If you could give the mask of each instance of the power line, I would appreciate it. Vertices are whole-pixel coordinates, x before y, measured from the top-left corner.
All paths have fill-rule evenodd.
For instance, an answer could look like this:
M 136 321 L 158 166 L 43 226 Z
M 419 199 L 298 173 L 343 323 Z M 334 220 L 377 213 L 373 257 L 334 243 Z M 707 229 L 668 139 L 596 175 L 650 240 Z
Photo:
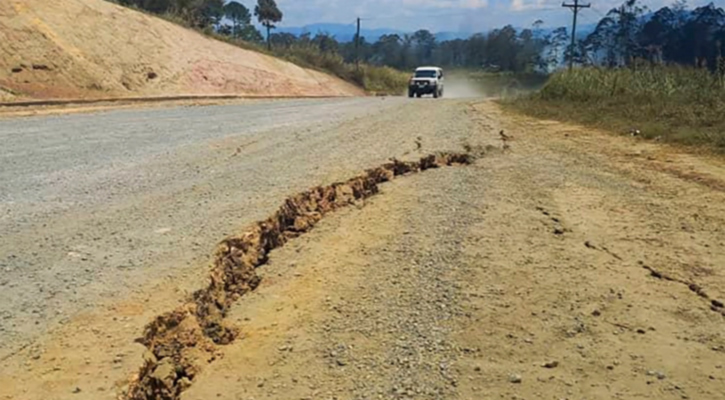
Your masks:
M 580 4 L 578 0 L 574 0 L 573 4 L 562 3 L 562 7 L 571 8 L 573 12 L 572 32 L 571 39 L 571 43 L 569 59 L 569 70 L 572 70 L 573 66 L 574 53 L 575 47 L 576 34 L 577 20 L 577 16 L 580 9 L 586 8 L 590 8 L 592 4 Z
M 345 25 L 355 29 L 359 21 L 373 21 L 393 19 L 400 20 L 417 20 L 431 18 L 462 17 L 471 17 L 473 12 L 477 11 L 479 10 L 469 10 L 469 11 L 462 12 L 430 14 L 416 15 L 407 15 L 403 16 L 399 15 L 372 16 L 355 18 L 347 23 Z M 558 7 L 545 7 L 547 8 L 536 9 L 537 12 L 542 13 L 549 13 L 561 9 Z M 584 6 L 580 5 L 579 8 L 587 8 L 589 5 Z M 540 17 L 537 17 L 532 19 L 535 21 L 541 19 Z M 565 7 L 569 7 L 569 5 L 565 5 Z
M 472 9 L 474 10 L 463 11 L 452 13 L 429 14 L 419 15 L 396 15 L 376 16 L 360 17 L 350 21 L 347 25 L 354 28 L 359 20 L 362 21 L 369 21 L 393 19 L 401 19 L 408 20 L 412 19 L 431 18 L 462 17 L 472 16 L 471 14 L 482 9 Z M 579 9 L 585 8 L 589 8 L 604 19 L 609 11 L 602 11 L 591 4 L 579 4 L 579 0 L 575 0 L 573 4 L 562 4 L 563 7 L 570 8 L 574 11 L 575 15 L 574 17 L 576 20 Z M 536 9 L 537 12 L 548 12 L 558 10 L 560 7 L 548 7 L 544 8 Z M 540 19 L 542 18 L 535 18 L 534 21 Z
M 430 18 L 434 18 L 457 17 L 470 16 L 472 12 L 462 12 L 439 14 L 434 14 L 412 15 L 405 16 L 397 15 L 380 16 L 370 17 L 365 17 L 361 20 L 373 20 L 396 19 L 411 19 Z
M 359 70 L 359 58 L 360 60 L 359 53 L 360 32 L 361 28 L 361 18 L 358 17 L 356 21 L 357 31 L 356 30 L 355 43 L 355 60 L 356 70 Z

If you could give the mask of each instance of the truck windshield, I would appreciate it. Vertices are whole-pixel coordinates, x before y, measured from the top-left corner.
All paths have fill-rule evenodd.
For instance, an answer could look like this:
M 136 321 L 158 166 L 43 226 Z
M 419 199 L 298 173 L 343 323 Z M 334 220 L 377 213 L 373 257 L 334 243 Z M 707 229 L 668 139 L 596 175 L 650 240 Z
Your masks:
M 420 71 L 416 71 L 415 73 L 415 77 L 418 78 L 435 78 L 437 75 L 437 71 L 433 70 L 422 70 Z

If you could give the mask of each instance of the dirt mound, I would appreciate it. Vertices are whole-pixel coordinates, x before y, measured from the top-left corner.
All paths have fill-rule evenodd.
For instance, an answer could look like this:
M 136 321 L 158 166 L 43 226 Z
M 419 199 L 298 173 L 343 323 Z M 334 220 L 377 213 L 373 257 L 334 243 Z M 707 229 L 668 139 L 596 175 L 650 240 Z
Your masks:
M 166 21 L 101 0 L 10 0 L 0 2 L 0 101 L 19 99 L 50 99 L 229 94 L 251 96 L 347 96 L 362 94 L 358 88 L 339 79 L 319 72 L 308 70 L 276 58 L 214 40 Z
M 148 350 L 138 376 L 133 379 L 127 398 L 133 400 L 178 399 L 183 390 L 189 387 L 203 365 L 217 358 L 217 345 L 225 345 L 234 341 L 239 333 L 237 329 L 224 323 L 224 318 L 233 302 L 246 293 L 258 286 L 260 279 L 255 270 L 266 263 L 269 252 L 284 245 L 287 241 L 308 231 L 327 213 L 363 200 L 378 193 L 378 184 L 389 181 L 398 176 L 443 166 L 464 165 L 471 163 L 471 156 L 467 154 L 444 153 L 424 157 L 416 162 L 402 162 L 395 160 L 380 167 L 368 170 L 360 176 L 324 187 L 316 187 L 288 198 L 273 216 L 257 223 L 241 235 L 226 239 L 218 246 L 210 274 L 210 282 L 207 287 L 196 292 L 186 304 L 171 312 L 159 316 L 145 328 L 144 336 L 139 340 Z

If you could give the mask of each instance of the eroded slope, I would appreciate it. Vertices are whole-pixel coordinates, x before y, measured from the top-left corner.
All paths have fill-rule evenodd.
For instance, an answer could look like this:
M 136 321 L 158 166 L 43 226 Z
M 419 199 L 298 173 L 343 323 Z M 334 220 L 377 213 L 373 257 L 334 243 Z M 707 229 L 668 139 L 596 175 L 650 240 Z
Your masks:
M 10 0 L 0 2 L 0 101 L 9 101 L 20 98 L 46 99 L 229 94 L 251 96 L 346 96 L 362 94 L 355 86 L 325 74 L 305 69 L 278 59 L 207 38 L 200 34 L 160 19 L 101 0 Z

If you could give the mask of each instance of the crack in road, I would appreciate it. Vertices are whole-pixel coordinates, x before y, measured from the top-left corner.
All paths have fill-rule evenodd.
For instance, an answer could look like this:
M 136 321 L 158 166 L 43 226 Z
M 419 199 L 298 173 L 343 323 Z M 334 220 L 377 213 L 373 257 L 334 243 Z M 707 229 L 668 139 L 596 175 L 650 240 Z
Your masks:
M 710 297 L 700 285 L 670 276 L 654 268 L 640 262 L 640 265 L 645 269 L 649 271 L 652 277 L 663 280 L 682 284 L 688 287 L 688 289 L 696 294 L 700 297 L 710 302 L 710 309 L 715 312 L 722 314 L 725 318 L 725 304 L 721 301 Z
M 243 295 L 255 289 L 261 280 L 254 270 L 267 263 L 269 252 L 284 245 L 288 241 L 307 232 L 327 213 L 359 202 L 378 193 L 378 184 L 392 180 L 396 177 L 439 167 L 470 164 L 474 156 L 466 153 L 441 153 L 426 156 L 415 162 L 392 161 L 379 167 L 367 170 L 363 174 L 349 180 L 322 187 L 316 187 L 288 198 L 275 214 L 266 220 L 258 222 L 242 234 L 225 240 L 219 245 L 215 253 L 208 286 L 195 292 L 187 302 L 173 311 L 159 316 L 145 327 L 143 338 L 136 340 L 146 346 L 144 362 L 137 375 L 132 380 L 125 397 L 130 400 L 175 400 L 189 387 L 204 365 L 212 362 L 221 356 L 218 346 L 232 343 L 239 335 L 238 329 L 225 323 L 224 319 L 231 305 Z

